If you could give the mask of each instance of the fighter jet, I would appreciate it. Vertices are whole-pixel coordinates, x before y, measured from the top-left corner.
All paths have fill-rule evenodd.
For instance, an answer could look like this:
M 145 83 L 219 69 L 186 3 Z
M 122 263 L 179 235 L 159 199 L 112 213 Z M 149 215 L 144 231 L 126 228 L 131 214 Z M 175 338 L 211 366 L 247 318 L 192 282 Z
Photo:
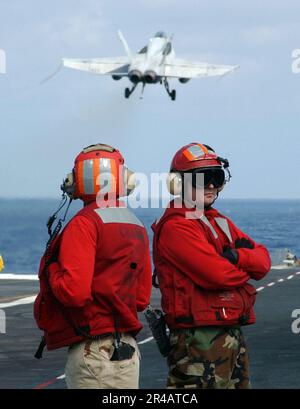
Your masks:
M 126 52 L 126 56 L 114 58 L 76 59 L 62 58 L 62 64 L 63 66 L 100 75 L 111 75 L 114 80 L 119 80 L 126 76 L 133 84 L 131 88 L 125 88 L 124 98 L 129 98 L 140 82 L 142 85 L 142 94 L 146 84 L 162 84 L 173 102 L 176 98 L 176 89 L 170 90 L 168 79 L 177 78 L 181 83 L 185 83 L 193 78 L 217 76 L 222 76 L 235 70 L 239 66 L 219 65 L 190 61 L 183 59 L 176 58 L 172 44 L 172 36 L 168 37 L 164 32 L 158 31 L 149 41 L 147 46 L 143 47 L 136 55 L 132 52 L 120 29 L 118 34 Z

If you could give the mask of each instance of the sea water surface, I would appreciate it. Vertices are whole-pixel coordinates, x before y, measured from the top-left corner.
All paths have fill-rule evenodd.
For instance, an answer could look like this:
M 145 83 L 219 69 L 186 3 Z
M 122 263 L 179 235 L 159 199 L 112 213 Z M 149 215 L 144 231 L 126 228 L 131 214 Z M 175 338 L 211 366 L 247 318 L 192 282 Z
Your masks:
M 59 199 L 0 199 L 0 253 L 3 257 L 5 262 L 5 273 L 28 274 L 33 274 L 37 272 L 40 258 L 43 253 L 48 236 L 46 225 L 48 218 L 57 208 L 59 203 Z M 220 212 L 232 219 L 237 226 L 255 240 L 263 244 L 269 249 L 274 263 L 279 262 L 279 257 L 287 247 L 300 258 L 300 200 L 257 200 L 219 199 L 215 206 Z M 133 210 L 146 226 L 151 242 L 152 238 L 151 223 L 162 214 L 163 208 L 139 208 Z M 72 203 L 68 216 L 69 219 L 80 209 L 81 203 L 77 201 Z

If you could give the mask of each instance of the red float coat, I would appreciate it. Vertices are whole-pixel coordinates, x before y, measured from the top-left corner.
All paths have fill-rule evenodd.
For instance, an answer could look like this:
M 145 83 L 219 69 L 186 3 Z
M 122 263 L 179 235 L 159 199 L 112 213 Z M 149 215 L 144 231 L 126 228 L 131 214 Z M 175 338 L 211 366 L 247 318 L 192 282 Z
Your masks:
M 252 285 L 248 283 L 251 278 L 257 280 L 262 279 L 270 269 L 270 258 L 267 249 L 262 245 L 256 243 L 236 227 L 231 220 L 221 214 L 214 208 L 204 211 L 201 218 L 186 218 L 186 212 L 195 217 L 195 211 L 185 207 L 175 209 L 172 203 L 163 215 L 152 227 L 154 232 L 153 249 L 154 263 L 162 296 L 162 307 L 165 313 L 167 323 L 170 328 L 182 328 L 209 325 L 221 325 L 250 324 L 255 322 L 255 315 L 253 309 L 256 291 Z M 243 237 L 249 240 L 254 245 L 254 249 L 242 248 L 237 250 L 239 258 L 237 265 L 233 265 L 225 258 L 221 254 L 225 245 L 234 248 L 235 240 Z
M 137 317 L 137 311 L 143 311 L 150 302 L 151 284 L 151 267 L 148 238 L 145 228 L 136 216 L 128 209 L 124 207 L 106 208 L 98 208 L 96 203 L 92 203 L 83 208 L 68 224 L 61 234 L 53 244 L 53 251 L 58 251 L 57 262 L 52 262 L 48 268 L 48 279 L 43 267 L 45 262 L 42 257 L 40 269 L 40 284 L 41 290 L 35 303 L 35 318 L 40 329 L 44 330 L 47 346 L 49 350 L 73 344 L 83 339 L 87 333 L 91 336 L 114 332 L 129 332 L 135 334 L 141 330 L 142 326 Z

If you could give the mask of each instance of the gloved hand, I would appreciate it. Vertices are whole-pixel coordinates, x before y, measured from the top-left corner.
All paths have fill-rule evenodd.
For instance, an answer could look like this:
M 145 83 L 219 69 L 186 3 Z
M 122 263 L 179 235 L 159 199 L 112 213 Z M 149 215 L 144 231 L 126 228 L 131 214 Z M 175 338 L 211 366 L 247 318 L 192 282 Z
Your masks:
M 225 246 L 221 255 L 225 258 L 230 262 L 235 265 L 239 262 L 238 261 L 239 256 L 237 250 L 233 249 L 229 247 Z
M 245 238 L 240 238 L 242 239 L 236 239 L 235 243 L 235 247 L 236 249 L 243 248 L 253 249 L 254 247 L 253 243 L 249 240 Z

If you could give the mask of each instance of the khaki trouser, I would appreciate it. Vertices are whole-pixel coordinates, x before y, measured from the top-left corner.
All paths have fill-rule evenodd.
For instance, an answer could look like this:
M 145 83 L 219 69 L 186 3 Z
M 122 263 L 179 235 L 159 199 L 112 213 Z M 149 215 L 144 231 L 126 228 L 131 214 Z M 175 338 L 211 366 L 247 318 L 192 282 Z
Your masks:
M 110 361 L 113 351 L 113 337 L 111 336 L 96 341 L 86 340 L 74 345 L 69 348 L 67 362 L 65 370 L 67 387 L 70 389 L 139 389 L 139 376 L 140 354 L 136 340 L 131 336 L 127 334 L 121 334 L 121 341 L 129 344 L 135 348 L 134 356 L 130 359 L 121 361 Z

